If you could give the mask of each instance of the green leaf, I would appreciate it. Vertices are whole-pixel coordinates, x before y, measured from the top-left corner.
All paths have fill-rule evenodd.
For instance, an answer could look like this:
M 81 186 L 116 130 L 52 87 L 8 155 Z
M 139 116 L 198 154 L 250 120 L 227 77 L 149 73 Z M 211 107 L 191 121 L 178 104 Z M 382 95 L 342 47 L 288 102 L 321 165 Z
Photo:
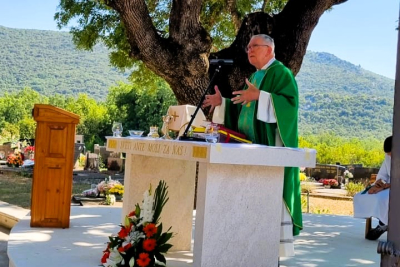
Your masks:
M 161 262 L 166 263 L 166 259 L 165 259 L 164 255 L 163 255 L 159 252 L 155 252 L 154 255 L 157 260 Z
M 173 233 L 171 233 L 165 232 L 167 233 L 163 233 L 160 237 L 161 238 L 157 239 L 157 244 L 161 244 L 160 245 L 165 243 L 172 237 Z
M 169 244 L 164 244 L 162 245 L 157 248 L 158 252 L 163 253 L 167 253 L 168 251 L 173 245 Z

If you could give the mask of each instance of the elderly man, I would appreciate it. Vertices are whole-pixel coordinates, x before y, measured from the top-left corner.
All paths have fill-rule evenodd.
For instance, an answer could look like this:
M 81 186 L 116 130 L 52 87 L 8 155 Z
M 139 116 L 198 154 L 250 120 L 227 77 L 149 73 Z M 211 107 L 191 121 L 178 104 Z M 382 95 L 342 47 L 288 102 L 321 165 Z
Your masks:
M 243 90 L 233 92 L 234 97 L 230 99 L 223 99 L 219 90 L 215 85 L 215 94 L 206 96 L 203 107 L 210 106 L 214 111 L 213 122 L 223 123 L 226 127 L 244 134 L 254 143 L 275 146 L 298 147 L 298 91 L 297 84 L 291 71 L 275 58 L 274 47 L 274 40 L 267 35 L 260 34 L 252 37 L 246 49 L 249 62 L 258 70 L 245 80 L 246 85 Z M 300 194 L 299 168 L 286 167 L 284 175 L 283 204 L 282 211 L 280 256 L 294 256 L 293 235 L 298 235 L 302 227 L 302 216 Z

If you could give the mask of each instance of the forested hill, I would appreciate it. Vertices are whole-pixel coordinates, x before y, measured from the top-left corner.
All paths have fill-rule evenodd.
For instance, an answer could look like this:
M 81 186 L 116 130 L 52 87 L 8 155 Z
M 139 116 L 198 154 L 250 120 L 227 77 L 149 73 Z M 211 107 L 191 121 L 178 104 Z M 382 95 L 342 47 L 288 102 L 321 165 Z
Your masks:
M 341 136 L 366 138 L 367 137 L 377 138 L 381 140 L 390 135 L 392 131 L 393 101 L 394 93 L 394 80 L 374 73 L 340 59 L 331 54 L 307 51 L 301 70 L 296 78 L 298 82 L 300 95 L 300 134 L 330 132 Z
M 299 86 L 300 98 L 300 122 L 299 126 L 301 135 L 328 132 L 350 137 L 375 137 L 381 140 L 391 133 L 391 128 L 394 86 L 394 80 L 376 74 L 338 58 L 332 54 L 307 51 L 300 73 L 296 77 Z M 108 52 L 101 46 L 97 46 L 92 52 L 76 50 L 71 40 L 71 34 L 64 32 L 14 29 L 7 28 L 0 26 L 0 96 L 5 92 L 16 92 L 21 90 L 25 87 L 30 87 L 44 95 L 51 95 L 55 93 L 70 95 L 84 93 L 97 100 L 104 100 L 110 86 L 121 80 L 126 80 L 126 75 L 109 66 Z
M 126 81 L 126 76 L 110 66 L 108 58 L 107 50 L 101 46 L 97 46 L 92 52 L 77 50 L 72 42 L 71 35 L 65 32 L 35 30 L 13 29 L 0 26 L 0 93 L 20 91 L 25 87 L 30 87 L 41 94 L 48 95 L 54 94 L 54 92 L 67 95 L 76 95 L 79 93 L 85 93 L 98 100 L 105 99 L 109 86 L 115 85 L 117 81 Z

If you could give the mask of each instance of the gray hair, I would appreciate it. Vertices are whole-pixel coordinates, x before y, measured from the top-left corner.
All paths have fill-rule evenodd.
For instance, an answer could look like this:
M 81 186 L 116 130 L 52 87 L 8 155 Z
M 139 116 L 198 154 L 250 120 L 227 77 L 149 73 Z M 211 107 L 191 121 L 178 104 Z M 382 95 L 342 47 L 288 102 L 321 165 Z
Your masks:
M 252 38 L 260 38 L 264 40 L 272 49 L 273 54 L 274 52 L 275 47 L 274 40 L 274 39 L 268 35 L 264 34 L 256 34 L 258 35 L 253 35 Z

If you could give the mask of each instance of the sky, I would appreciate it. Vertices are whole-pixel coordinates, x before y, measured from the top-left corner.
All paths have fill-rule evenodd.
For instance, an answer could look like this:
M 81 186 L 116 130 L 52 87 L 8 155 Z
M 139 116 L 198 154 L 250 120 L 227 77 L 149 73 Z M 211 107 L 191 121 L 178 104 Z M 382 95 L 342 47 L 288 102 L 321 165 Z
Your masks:
M 395 0 L 350 0 L 340 5 L 334 6 L 332 10 L 324 13 L 313 32 L 308 46 L 308 50 L 319 52 L 325 52 L 333 54 L 338 57 L 368 70 L 393 79 L 395 78 L 398 32 L 396 31 L 399 15 L 399 2 Z M 56 23 L 53 18 L 60 0 L 0 0 L 0 25 L 11 28 L 51 30 L 58 30 Z

